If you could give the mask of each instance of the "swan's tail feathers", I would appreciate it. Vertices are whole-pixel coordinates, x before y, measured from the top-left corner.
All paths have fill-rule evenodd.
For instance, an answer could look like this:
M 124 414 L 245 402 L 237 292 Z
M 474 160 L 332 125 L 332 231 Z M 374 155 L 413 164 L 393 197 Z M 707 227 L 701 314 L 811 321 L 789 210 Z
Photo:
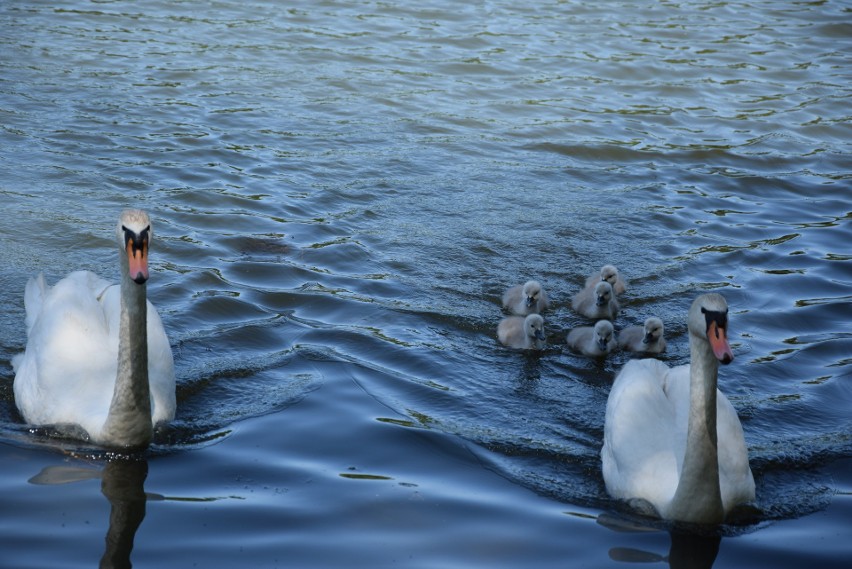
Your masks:
M 28 281 L 25 290 L 24 298 L 26 314 L 26 321 L 27 333 L 29 334 L 33 327 L 38 316 L 41 312 L 44 299 L 49 288 L 45 282 L 43 274 L 39 273 L 36 277 L 31 277 Z

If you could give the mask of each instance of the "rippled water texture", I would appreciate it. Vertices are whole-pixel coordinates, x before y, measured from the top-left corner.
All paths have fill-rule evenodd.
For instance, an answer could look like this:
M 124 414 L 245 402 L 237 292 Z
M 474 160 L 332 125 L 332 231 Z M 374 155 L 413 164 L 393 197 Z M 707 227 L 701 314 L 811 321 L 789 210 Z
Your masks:
M 684 552 L 723 567 L 845 566 L 851 555 L 852 430 L 852 211 L 850 185 L 852 11 L 845 2 L 416 2 L 73 1 L 0 3 L 0 302 L 1 564 L 19 567 L 93 566 L 106 553 L 130 559 L 138 566 L 518 566 L 609 566 L 638 561 L 684 566 Z M 603 519 L 625 511 L 604 492 L 599 458 L 607 393 L 625 353 L 596 362 L 563 349 L 566 332 L 587 322 L 570 310 L 570 296 L 604 263 L 615 263 L 630 282 L 616 330 L 655 314 L 665 320 L 669 365 L 688 361 L 685 312 L 697 292 L 722 292 L 730 304 L 734 363 L 722 369 L 720 383 L 741 417 L 758 488 L 755 516 L 708 539 L 654 532 L 613 533 Z M 116 278 L 112 230 L 119 209 L 143 206 L 155 219 L 149 296 L 160 310 L 175 353 L 179 412 L 148 454 L 128 463 L 22 424 L 14 404 L 10 359 L 25 347 L 23 287 L 40 270 L 51 283 L 77 268 Z M 542 281 L 553 302 L 546 321 L 549 349 L 535 355 L 503 349 L 495 340 L 502 291 L 531 277 Z

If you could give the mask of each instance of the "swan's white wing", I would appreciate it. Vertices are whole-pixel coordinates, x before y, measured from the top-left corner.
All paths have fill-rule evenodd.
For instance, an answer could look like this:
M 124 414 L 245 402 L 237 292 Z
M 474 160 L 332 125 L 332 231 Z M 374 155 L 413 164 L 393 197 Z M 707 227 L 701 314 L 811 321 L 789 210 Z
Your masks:
M 45 296 L 49 290 L 42 273 L 34 277 L 29 279 L 25 288 L 24 300 L 25 298 L 26 324 L 27 334 L 29 335 L 38 316 L 40 314 Z
M 23 355 L 16 359 L 17 367 L 14 385 L 16 404 L 27 422 L 35 424 L 52 424 L 75 423 L 87 430 L 99 428 L 105 418 L 112 394 L 117 356 L 118 338 L 110 336 L 103 311 L 96 297 L 109 283 L 90 272 L 74 272 L 51 288 L 38 283 L 39 277 L 30 283 L 25 298 L 27 313 L 27 323 L 31 323 L 26 350 Z
M 654 505 L 658 511 L 672 499 L 678 483 L 678 466 L 675 453 L 677 420 L 675 409 L 664 388 L 670 368 L 655 359 L 630 360 L 617 376 L 608 399 L 605 422 L 604 445 L 602 450 L 603 474 L 608 492 L 614 497 L 623 499 L 642 498 Z
M 748 453 L 741 424 L 735 409 L 723 393 L 717 392 L 717 429 L 720 483 L 721 493 L 724 506 L 726 512 L 738 504 L 753 501 L 755 497 L 755 485 L 752 473 L 749 466 Z
M 160 317 L 152 303 L 147 302 L 147 311 L 148 344 L 149 362 L 149 380 L 153 405 L 152 412 L 152 419 L 155 424 L 159 422 L 172 420 L 175 414 L 176 404 L 174 362 L 170 344 Z

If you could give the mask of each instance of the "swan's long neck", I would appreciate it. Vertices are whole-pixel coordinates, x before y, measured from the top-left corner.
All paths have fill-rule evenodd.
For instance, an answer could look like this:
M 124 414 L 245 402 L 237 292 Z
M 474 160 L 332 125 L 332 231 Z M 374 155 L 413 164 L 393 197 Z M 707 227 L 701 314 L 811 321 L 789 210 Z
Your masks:
M 152 436 L 152 422 L 148 368 L 147 323 L 146 285 L 134 282 L 129 276 L 127 256 L 121 253 L 122 272 L 120 307 L 119 349 L 117 375 L 112 399 L 102 435 L 113 446 L 130 447 L 146 446 L 150 441 Z
M 724 512 L 720 489 L 717 441 L 717 386 L 718 364 L 707 341 L 692 335 L 690 339 L 691 362 L 690 367 L 690 411 L 688 425 L 686 448 L 678 486 L 669 508 L 668 518 L 680 521 L 699 523 L 721 523 L 724 519 Z

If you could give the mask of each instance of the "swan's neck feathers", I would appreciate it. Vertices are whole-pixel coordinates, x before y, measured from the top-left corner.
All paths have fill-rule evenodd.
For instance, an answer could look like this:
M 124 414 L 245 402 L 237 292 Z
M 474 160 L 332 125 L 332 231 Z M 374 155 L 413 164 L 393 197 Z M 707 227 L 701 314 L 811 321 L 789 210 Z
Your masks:
M 718 362 L 714 356 L 708 342 L 702 338 L 691 336 L 690 341 L 691 362 L 690 367 L 690 406 L 686 450 L 676 491 L 668 509 L 667 518 L 687 522 L 716 524 L 724 521 L 724 510 L 720 491 L 717 437 L 717 388 Z
M 147 318 L 146 285 L 136 283 L 129 277 L 126 257 L 122 255 L 121 308 L 120 314 L 119 347 L 117 375 L 112 399 L 102 435 L 104 439 L 117 446 L 134 447 L 147 445 L 152 437 L 152 422 L 150 392 L 148 373 Z

